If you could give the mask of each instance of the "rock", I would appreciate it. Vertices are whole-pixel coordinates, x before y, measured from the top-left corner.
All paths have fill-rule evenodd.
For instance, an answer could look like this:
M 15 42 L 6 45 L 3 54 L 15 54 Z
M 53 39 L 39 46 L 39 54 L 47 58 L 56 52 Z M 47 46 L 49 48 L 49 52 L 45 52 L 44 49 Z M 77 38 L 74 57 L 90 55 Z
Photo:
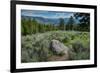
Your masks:
M 51 44 L 50 46 L 52 50 L 58 54 L 62 53 L 67 55 L 66 56 L 67 58 L 69 55 L 69 48 L 59 41 L 57 40 L 53 40 L 52 39 Z

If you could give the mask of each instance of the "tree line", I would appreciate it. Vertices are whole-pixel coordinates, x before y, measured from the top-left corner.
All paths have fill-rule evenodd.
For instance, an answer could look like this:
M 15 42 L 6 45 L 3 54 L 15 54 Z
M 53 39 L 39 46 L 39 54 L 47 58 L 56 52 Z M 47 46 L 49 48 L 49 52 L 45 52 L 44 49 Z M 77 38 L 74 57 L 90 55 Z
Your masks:
M 34 19 L 26 19 L 22 18 L 21 21 L 21 34 L 24 35 L 30 34 L 41 33 L 48 31 L 62 30 L 67 31 L 74 31 L 72 30 L 77 31 L 88 31 L 89 33 L 90 29 L 90 14 L 86 13 L 75 13 L 72 17 L 71 15 L 67 23 L 65 25 L 64 21 L 65 22 L 63 18 L 59 18 L 59 24 L 55 25 L 56 24 L 47 24 L 39 23 Z M 76 24 L 74 18 L 78 20 L 80 22 Z

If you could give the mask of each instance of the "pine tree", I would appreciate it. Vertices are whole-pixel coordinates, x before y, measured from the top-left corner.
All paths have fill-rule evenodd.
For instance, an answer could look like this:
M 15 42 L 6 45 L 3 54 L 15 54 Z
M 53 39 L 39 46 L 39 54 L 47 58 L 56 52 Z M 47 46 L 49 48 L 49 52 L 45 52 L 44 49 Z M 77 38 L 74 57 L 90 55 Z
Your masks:
M 68 28 L 69 30 L 73 30 L 73 25 L 74 27 L 73 23 L 74 25 L 74 18 L 71 16 L 69 19 L 68 24 Z
M 64 21 L 64 19 L 62 18 L 58 19 L 60 20 L 59 25 L 59 29 L 61 30 L 65 30 Z
M 79 23 L 80 21 L 79 27 L 81 31 L 90 31 L 90 14 L 88 13 L 76 13 L 75 12 L 74 17 L 79 20 Z

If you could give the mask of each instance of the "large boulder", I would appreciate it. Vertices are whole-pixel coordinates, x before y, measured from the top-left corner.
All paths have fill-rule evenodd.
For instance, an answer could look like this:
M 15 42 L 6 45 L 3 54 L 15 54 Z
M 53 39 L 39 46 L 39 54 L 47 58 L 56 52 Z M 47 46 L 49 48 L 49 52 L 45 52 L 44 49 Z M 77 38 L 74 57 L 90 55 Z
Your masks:
M 68 57 L 69 55 L 69 48 L 59 41 L 57 40 L 53 40 L 52 39 L 51 44 L 50 46 L 52 50 L 58 54 L 62 53 L 67 55 Z

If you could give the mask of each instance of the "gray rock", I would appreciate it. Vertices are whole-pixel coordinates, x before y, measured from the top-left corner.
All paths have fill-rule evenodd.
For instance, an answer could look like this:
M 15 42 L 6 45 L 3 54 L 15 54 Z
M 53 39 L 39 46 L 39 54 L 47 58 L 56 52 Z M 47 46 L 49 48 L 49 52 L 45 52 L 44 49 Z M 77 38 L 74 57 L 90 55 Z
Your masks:
M 52 40 L 51 42 L 51 46 L 52 50 L 56 52 L 58 54 L 63 53 L 67 55 L 68 57 L 69 53 L 69 48 L 59 41 L 57 40 Z

